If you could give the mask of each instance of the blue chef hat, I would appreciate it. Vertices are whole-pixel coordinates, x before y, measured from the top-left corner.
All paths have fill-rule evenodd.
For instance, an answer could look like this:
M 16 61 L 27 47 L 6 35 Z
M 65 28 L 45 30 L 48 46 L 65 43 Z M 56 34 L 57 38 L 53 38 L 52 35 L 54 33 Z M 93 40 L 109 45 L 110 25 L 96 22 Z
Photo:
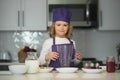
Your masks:
M 68 9 L 64 8 L 58 8 L 54 10 L 53 13 L 53 22 L 58 21 L 64 21 L 70 23 L 70 21 L 72 14 Z

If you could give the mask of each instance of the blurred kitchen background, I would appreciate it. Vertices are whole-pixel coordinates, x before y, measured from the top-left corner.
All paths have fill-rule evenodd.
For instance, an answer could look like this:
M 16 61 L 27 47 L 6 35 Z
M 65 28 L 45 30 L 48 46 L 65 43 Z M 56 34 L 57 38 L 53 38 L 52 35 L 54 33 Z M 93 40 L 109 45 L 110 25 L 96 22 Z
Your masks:
M 11 54 L 12 58 L 12 61 L 18 61 L 18 51 L 22 48 L 26 46 L 28 46 L 37 49 L 38 55 L 39 56 L 42 46 L 43 43 L 45 39 L 49 38 L 49 28 L 47 23 L 47 19 L 52 16 L 49 16 L 49 3 L 48 5 L 49 0 L 29 0 L 25 2 L 21 2 L 20 0 L 0 0 L 0 55 L 3 51 L 7 51 Z M 119 10 L 120 4 L 119 6 L 120 2 L 119 0 L 98 0 L 98 10 L 97 14 L 98 20 L 97 28 L 86 28 L 74 27 L 72 39 L 76 41 L 76 46 L 78 51 L 81 51 L 83 57 L 88 58 L 95 58 L 104 62 L 105 62 L 106 58 L 106 56 L 115 56 L 116 60 L 117 58 L 117 52 L 116 47 L 120 42 L 120 18 L 119 13 L 120 15 L 120 8 Z M 25 18 L 24 22 L 22 21 L 21 16 L 22 14 Z M 24 12 L 23 13 L 19 12 L 18 10 L 22 10 L 23 8 Z M 19 9 L 18 4 L 19 2 L 20 8 L 23 6 L 22 9 Z M 18 20 L 19 18 L 17 20 L 17 17 L 20 17 L 20 20 Z M 51 0 L 52 3 L 52 1 L 54 2 L 56 0 Z M 16 25 L 20 26 L 20 27 L 16 27 Z M 21 26 L 25 26 L 21 28 L 20 28 Z M 64 0 L 62 1 L 66 1 L 68 0 Z M 78 1 L 80 0 L 76 0 L 74 1 Z M 86 1 L 88 0 L 83 0 Z M 63 0 L 59 0 L 61 1 Z

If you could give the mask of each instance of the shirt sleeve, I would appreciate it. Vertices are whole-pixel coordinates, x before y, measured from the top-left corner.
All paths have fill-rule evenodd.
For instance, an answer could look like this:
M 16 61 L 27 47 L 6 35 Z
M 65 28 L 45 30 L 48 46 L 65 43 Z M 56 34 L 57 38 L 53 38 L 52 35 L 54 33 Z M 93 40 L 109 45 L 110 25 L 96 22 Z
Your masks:
M 51 52 L 51 48 L 52 44 L 51 40 L 45 40 L 45 42 L 43 44 L 41 52 L 39 58 L 40 65 L 49 64 L 49 60 L 48 62 L 46 62 L 45 57 L 46 54 L 50 52 Z
M 73 43 L 75 49 L 76 51 L 76 45 L 74 40 L 71 40 Z

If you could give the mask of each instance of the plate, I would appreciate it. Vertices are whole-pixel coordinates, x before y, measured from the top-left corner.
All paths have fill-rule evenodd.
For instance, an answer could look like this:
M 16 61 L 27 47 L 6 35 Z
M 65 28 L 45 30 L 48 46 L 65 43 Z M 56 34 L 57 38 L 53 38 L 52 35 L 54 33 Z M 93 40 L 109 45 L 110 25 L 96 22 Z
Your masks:
M 100 73 L 104 70 L 102 69 L 90 69 L 82 68 L 83 72 L 90 73 Z
M 67 67 L 62 67 L 60 68 L 56 68 L 57 71 L 61 73 L 73 73 L 77 71 L 78 69 L 79 68 Z
M 53 67 L 47 67 L 45 68 L 41 68 L 40 67 L 39 72 L 49 72 L 53 70 Z

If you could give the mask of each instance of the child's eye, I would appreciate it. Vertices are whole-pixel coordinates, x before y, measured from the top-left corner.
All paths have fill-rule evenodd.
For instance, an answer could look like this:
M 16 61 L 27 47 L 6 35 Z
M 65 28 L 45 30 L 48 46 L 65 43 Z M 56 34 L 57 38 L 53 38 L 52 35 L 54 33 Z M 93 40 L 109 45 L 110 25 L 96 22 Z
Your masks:
M 60 24 L 57 24 L 57 26 L 60 26 Z
M 66 24 L 64 24 L 64 26 L 69 26 Z

